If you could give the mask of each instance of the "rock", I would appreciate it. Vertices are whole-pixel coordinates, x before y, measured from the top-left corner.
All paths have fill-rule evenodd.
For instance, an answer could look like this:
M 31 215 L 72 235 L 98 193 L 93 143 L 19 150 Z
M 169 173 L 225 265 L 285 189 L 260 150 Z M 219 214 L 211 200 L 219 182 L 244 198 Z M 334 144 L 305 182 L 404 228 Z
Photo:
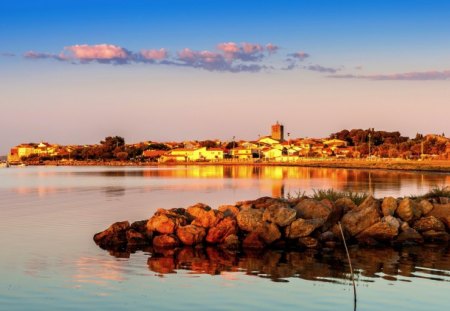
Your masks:
M 449 239 L 449 235 L 445 231 L 441 231 L 430 230 L 422 232 L 422 236 L 423 236 L 425 240 L 439 242 L 448 242 Z
M 175 235 L 163 234 L 165 235 L 160 235 L 153 238 L 153 246 L 160 248 L 171 248 L 179 246 L 179 244 L 180 244 L 178 239 Z
M 209 228 L 214 226 L 223 218 L 223 214 L 216 210 L 212 210 L 209 206 L 199 203 L 194 205 L 187 208 L 187 214 L 194 219 L 191 224 L 199 226 L 206 228 Z
M 325 223 L 325 219 L 321 218 L 311 219 L 306 219 L 298 218 L 287 227 L 286 226 L 285 234 L 286 232 L 286 237 L 292 239 L 309 236 L 314 230 L 321 226 Z
M 391 240 L 398 235 L 398 230 L 400 226 L 399 221 L 395 217 L 391 216 L 386 216 L 381 219 L 381 221 L 374 224 L 369 227 L 356 236 L 359 242 L 365 241 L 368 239 L 373 239 L 379 241 L 385 242 Z
M 319 240 L 323 242 L 332 241 L 334 241 L 336 237 L 334 233 L 331 231 L 327 231 L 323 233 L 319 236 Z
M 423 239 L 423 238 L 417 231 L 412 228 L 408 227 L 400 233 L 395 241 L 396 244 L 422 244 L 424 240 Z
M 341 221 L 342 223 L 343 229 L 353 237 L 360 233 L 374 224 L 380 221 L 380 213 L 378 205 L 372 201 L 372 202 L 369 201 L 365 206 L 364 203 L 371 198 L 369 196 L 359 207 L 355 209 L 350 211 L 344 215 Z
M 311 199 L 303 200 L 295 206 L 295 210 L 296 210 L 298 218 L 309 219 L 313 219 L 317 218 L 328 219 L 328 218 L 332 211 L 332 208 L 321 202 Z
M 265 222 L 255 231 L 258 233 L 260 238 L 263 239 L 266 244 L 270 244 L 274 242 L 279 239 L 280 239 L 281 235 L 280 230 L 279 230 L 277 225 L 273 223 L 269 223 Z
M 206 233 L 205 228 L 194 225 L 187 225 L 185 226 L 181 226 L 177 228 L 176 232 L 177 236 L 181 242 L 182 244 L 187 245 L 189 246 L 198 244 L 203 243 Z
M 276 205 L 272 205 L 265 210 L 263 214 L 263 220 L 266 221 L 271 222 L 281 227 L 283 227 L 287 226 L 293 222 L 296 218 L 296 210 L 289 207 L 280 207 Z
M 127 245 L 131 246 L 143 246 L 149 244 L 150 244 L 149 237 L 151 240 L 151 234 L 149 235 L 145 235 L 133 229 L 129 229 L 126 233 Z
M 433 204 L 434 208 L 426 215 L 429 216 L 433 216 L 437 218 L 444 223 L 447 228 L 447 230 L 450 230 L 450 204 Z
M 439 197 L 439 203 L 442 204 L 449 204 L 450 202 L 450 198 L 448 197 Z
M 385 197 L 383 200 L 381 207 L 382 208 L 382 212 L 384 216 L 393 216 L 398 206 L 397 200 L 395 198 L 391 197 Z
M 358 206 L 357 206 L 356 210 L 361 210 L 370 207 L 377 208 L 375 209 L 380 210 L 380 202 L 371 195 L 370 195 Z
M 400 227 L 402 231 L 405 231 L 410 228 L 409 224 L 406 222 L 402 222 Z
M 113 224 L 105 230 L 96 234 L 95 234 L 93 238 L 96 244 L 103 248 L 107 248 L 108 247 L 126 245 L 127 241 L 126 231 L 131 227 L 128 221 L 123 221 L 121 222 L 117 222 Z
M 307 248 L 317 248 L 319 245 L 319 243 L 317 239 L 310 237 L 302 237 L 300 238 L 299 239 L 299 244 Z
M 420 218 L 422 212 L 417 203 L 416 203 L 409 198 L 404 198 L 400 203 L 398 207 L 397 206 L 396 214 L 404 221 L 408 221 L 406 222 Z
M 414 223 L 413 227 L 416 231 L 421 232 L 432 230 L 437 231 L 445 231 L 445 226 L 440 220 L 433 216 L 427 216 L 429 217 L 425 217 L 421 218 Z
M 239 249 L 240 245 L 240 242 L 238 237 L 236 237 L 238 236 L 233 234 L 228 236 L 227 236 L 219 246 L 226 249 L 235 250 Z
M 419 202 L 419 207 L 421 210 L 423 215 L 426 215 L 434 208 L 432 203 L 428 202 L 430 201 L 424 199 Z
M 238 225 L 240 229 L 247 232 L 256 230 L 259 226 L 261 226 L 263 222 L 262 217 L 263 219 L 263 210 L 259 209 L 245 209 L 240 211 L 237 217 Z
M 265 244 L 259 236 L 260 235 L 256 232 L 250 232 L 244 239 L 242 244 L 244 248 L 259 249 L 261 249 L 265 247 Z
M 231 217 L 229 216 L 236 218 L 239 212 L 239 208 L 233 205 L 221 205 L 223 206 L 219 206 L 218 210 L 223 213 L 224 217 Z
M 335 206 L 341 208 L 343 212 L 343 213 L 347 213 L 347 212 L 356 208 L 357 206 L 351 199 L 347 197 L 343 197 L 335 201 Z
M 180 217 L 168 214 L 163 214 L 159 213 L 161 214 L 156 214 L 148 220 L 147 225 L 147 231 L 154 231 L 158 232 L 162 234 L 173 234 L 178 226 L 185 225 L 187 219 L 181 216 Z
M 208 233 L 206 237 L 206 241 L 213 244 L 222 243 L 228 236 L 237 234 L 237 224 L 235 219 L 228 217 L 227 217 L 222 220 L 215 226 L 209 229 Z

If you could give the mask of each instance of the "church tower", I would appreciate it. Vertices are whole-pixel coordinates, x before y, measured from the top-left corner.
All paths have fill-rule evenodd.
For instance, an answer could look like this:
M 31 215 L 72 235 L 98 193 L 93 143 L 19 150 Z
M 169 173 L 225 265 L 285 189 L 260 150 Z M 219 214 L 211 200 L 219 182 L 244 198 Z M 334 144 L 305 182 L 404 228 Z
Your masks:
M 284 141 L 284 126 L 277 121 L 277 123 L 276 124 L 271 126 L 272 131 L 271 132 L 271 138 L 277 140 L 281 141 L 280 142 Z

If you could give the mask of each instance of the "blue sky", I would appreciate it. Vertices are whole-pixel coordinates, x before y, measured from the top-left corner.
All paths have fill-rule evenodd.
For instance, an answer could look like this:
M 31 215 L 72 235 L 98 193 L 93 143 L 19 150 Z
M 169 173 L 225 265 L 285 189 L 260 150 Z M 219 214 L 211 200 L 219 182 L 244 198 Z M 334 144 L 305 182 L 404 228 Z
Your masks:
M 0 102 L 3 112 L 0 116 L 0 154 L 19 142 L 46 140 L 58 143 L 93 143 L 108 135 L 123 135 L 129 142 L 147 139 L 170 140 L 241 137 L 250 139 L 267 132 L 270 124 L 277 120 L 284 123 L 293 136 L 323 136 L 342 128 L 369 127 L 390 130 L 399 130 L 409 136 L 419 132 L 450 132 L 446 115 L 450 115 L 449 99 L 450 59 L 450 1 L 140 1 L 60 1 L 0 1 Z M 17 119 L 23 120 L 19 129 Z

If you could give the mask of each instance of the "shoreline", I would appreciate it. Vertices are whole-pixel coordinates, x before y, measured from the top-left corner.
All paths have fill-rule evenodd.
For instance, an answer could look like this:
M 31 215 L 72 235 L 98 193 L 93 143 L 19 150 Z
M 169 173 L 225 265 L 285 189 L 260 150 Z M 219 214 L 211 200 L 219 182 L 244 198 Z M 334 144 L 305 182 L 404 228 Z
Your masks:
M 268 166 L 291 167 L 335 168 L 338 169 L 383 170 L 408 171 L 450 173 L 450 161 L 446 160 L 417 161 L 413 160 L 349 160 L 318 160 L 312 159 L 310 160 L 304 160 L 296 162 L 266 162 L 234 161 L 200 162 L 178 162 L 168 163 L 146 162 L 132 162 L 110 161 L 105 162 L 91 161 L 45 161 L 44 163 L 26 162 L 25 164 L 29 166 L 96 166 L 133 167 L 161 167 L 184 166 L 250 166 L 263 167 Z

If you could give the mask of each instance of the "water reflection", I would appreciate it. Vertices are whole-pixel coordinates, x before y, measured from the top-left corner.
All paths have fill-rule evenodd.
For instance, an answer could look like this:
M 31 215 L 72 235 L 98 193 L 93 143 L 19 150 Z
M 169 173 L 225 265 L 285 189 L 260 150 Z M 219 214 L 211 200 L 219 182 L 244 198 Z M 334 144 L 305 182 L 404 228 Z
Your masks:
M 311 250 L 301 252 L 297 251 L 282 251 L 268 250 L 260 252 L 245 251 L 241 253 L 230 252 L 214 247 L 204 248 L 185 248 L 165 250 L 150 248 L 145 252 L 151 254 L 147 261 L 148 268 L 159 276 L 175 273 L 180 270 L 188 270 L 191 274 L 228 275 L 233 272 L 238 272 L 269 279 L 275 282 L 288 282 L 290 278 L 299 278 L 314 281 L 346 284 L 350 282 L 347 258 L 344 251 L 338 250 L 320 252 Z M 387 248 L 381 249 L 354 248 L 349 250 L 358 283 L 374 282 L 376 278 L 382 278 L 389 281 L 408 281 L 412 278 L 420 278 L 438 281 L 450 282 L 450 249 L 446 246 L 408 247 L 400 249 Z M 110 251 L 111 255 L 120 258 L 133 258 L 132 251 Z
M 202 165 L 198 166 L 177 166 L 166 168 L 126 169 L 108 169 L 104 170 L 69 172 L 71 174 L 86 176 L 121 177 L 139 177 L 165 179 L 211 179 L 264 180 L 268 182 L 259 184 L 260 190 L 270 190 L 273 196 L 285 196 L 287 188 L 310 191 L 311 189 L 328 188 L 374 193 L 398 192 L 402 189 L 408 188 L 413 193 L 417 193 L 424 189 L 428 189 L 433 186 L 450 184 L 450 174 L 425 172 L 390 171 L 384 170 L 364 170 L 329 168 L 324 168 L 260 166 L 215 166 Z

